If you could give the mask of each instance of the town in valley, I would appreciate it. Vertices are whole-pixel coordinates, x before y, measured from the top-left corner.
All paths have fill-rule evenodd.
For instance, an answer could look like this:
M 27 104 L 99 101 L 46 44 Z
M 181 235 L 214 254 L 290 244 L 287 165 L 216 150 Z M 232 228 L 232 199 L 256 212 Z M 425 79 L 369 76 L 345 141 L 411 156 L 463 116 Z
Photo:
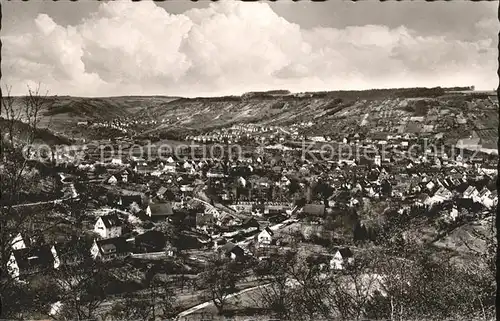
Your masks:
M 498 95 L 498 3 L 493 1 L 206 1 L 3 1 L 1 17 L 0 152 L 0 320 L 108 321 L 141 320 L 204 321 L 493 321 L 496 317 L 499 104 Z
M 371 300 L 384 302 L 391 295 L 385 277 L 395 272 L 386 268 L 398 260 L 418 259 L 406 253 L 412 247 L 462 266 L 471 262 L 488 270 L 488 262 L 477 254 L 489 250 L 498 198 L 496 188 L 498 157 L 492 137 L 496 137 L 498 100 L 494 94 L 473 92 L 472 88 L 428 89 L 292 94 L 287 91 L 255 93 L 227 98 L 172 99 L 161 105 L 162 116 L 138 117 L 125 109 L 120 117 L 103 120 L 88 117 L 76 109 L 85 99 L 66 97 L 44 97 L 42 113 L 60 116 L 58 104 L 69 99 L 73 116 L 60 121 L 58 132 L 39 129 L 27 155 L 31 177 L 39 182 L 4 206 L 26 220 L 20 221 L 19 231 L 12 230 L 8 271 L 16 286 L 44 290 L 48 314 L 78 313 L 82 319 L 94 316 L 125 317 L 205 318 L 220 314 L 237 318 L 255 314 L 264 317 L 283 312 L 270 301 L 268 289 L 283 276 L 291 283 L 295 264 L 316 274 L 316 283 L 330 277 L 363 287 L 358 295 L 368 301 L 363 306 L 376 316 L 384 307 L 372 305 Z M 252 115 L 240 116 L 246 105 L 259 105 L 261 118 Z M 93 285 L 79 278 L 90 274 L 99 282 Z M 179 131 L 194 122 L 197 129 L 191 132 Z M 203 111 L 196 114 L 193 105 L 203 105 Z M 132 105 L 132 98 L 116 98 Z M 350 292 L 339 285 L 338 291 Z M 78 131 L 78 138 L 68 138 Z

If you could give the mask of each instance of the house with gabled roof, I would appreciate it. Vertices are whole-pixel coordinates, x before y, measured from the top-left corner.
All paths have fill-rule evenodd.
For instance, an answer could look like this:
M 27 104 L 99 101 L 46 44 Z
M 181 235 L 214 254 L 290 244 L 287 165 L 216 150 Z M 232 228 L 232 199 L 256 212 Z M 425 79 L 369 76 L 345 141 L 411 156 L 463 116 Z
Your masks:
M 166 187 L 162 186 L 161 186 L 156 193 L 156 196 L 159 197 L 163 198 L 165 193 L 169 190 Z
M 256 219 L 252 217 L 249 217 L 243 221 L 241 227 L 245 228 L 254 227 L 259 228 L 259 223 Z
M 120 204 L 122 208 L 128 209 L 132 206 L 140 208 L 143 204 L 143 199 L 141 195 L 135 194 L 137 195 L 124 195 L 120 196 L 121 204 Z
M 267 246 L 271 245 L 273 242 L 274 232 L 268 227 L 267 227 L 264 229 L 258 234 L 256 236 L 257 245 L 260 247 Z
M 233 260 L 240 260 L 244 258 L 245 254 L 244 250 L 239 246 L 231 242 L 227 242 L 227 243 L 220 247 L 218 250 L 220 254 Z
M 172 204 L 171 202 L 163 202 L 159 203 L 150 203 L 146 209 L 145 211 L 147 216 L 151 218 L 153 220 L 163 220 L 171 218 L 174 214 Z
M 111 238 L 100 240 L 94 240 L 94 243 L 90 249 L 91 257 L 95 260 L 109 261 L 110 260 L 123 258 L 127 256 L 131 253 L 130 246 L 127 242 L 125 237 L 120 236 L 120 237 Z
M 475 201 L 477 201 L 478 200 L 479 192 L 476 187 L 472 186 L 469 186 L 463 193 L 463 198 L 466 199 L 471 199 Z
M 429 195 L 426 193 L 422 193 L 417 196 L 416 196 L 414 200 L 414 204 L 421 207 L 427 205 L 431 202 L 430 199 L 431 199 Z
M 306 204 L 303 209 L 303 214 L 309 216 L 324 217 L 326 210 L 325 205 L 321 204 Z
M 118 183 L 118 179 L 116 175 L 110 175 L 110 176 L 106 178 L 105 182 L 108 184 L 112 185 L 116 185 Z
M 31 239 L 29 238 L 30 237 L 24 236 L 20 233 L 18 233 L 11 241 L 11 246 L 12 250 L 15 250 L 24 249 L 30 246 L 31 243 Z
M 498 169 L 497 164 L 482 164 L 479 170 L 479 172 L 489 175 L 495 175 L 498 173 Z
M 282 175 L 281 179 L 276 183 L 278 186 L 283 187 L 289 186 L 291 183 L 290 179 L 289 179 L 284 175 Z
M 51 270 L 59 267 L 59 263 L 51 250 L 51 247 L 47 245 L 42 246 L 12 250 L 7 266 L 7 270 L 12 279 L 21 280 L 33 274 Z
M 94 232 L 100 235 L 103 239 L 117 237 L 122 234 L 122 223 L 116 212 L 99 217 L 95 224 L 94 228 Z
M 431 198 L 431 204 L 440 203 L 444 202 L 451 199 L 453 195 L 452 192 L 443 186 L 441 186 L 435 193 Z
M 329 263 L 330 263 L 330 269 L 335 270 L 341 270 L 345 269 L 346 265 L 351 264 L 353 263 L 354 259 L 353 253 L 352 252 L 350 248 L 346 247 L 342 248 L 334 248 L 333 251 L 333 256 Z
M 175 173 L 177 170 L 177 164 L 175 160 L 171 157 L 169 157 L 166 161 L 166 162 L 163 166 L 162 171 L 164 172 L 171 173 Z
M 497 196 L 492 193 L 487 187 L 484 187 L 479 193 L 477 197 L 478 201 L 488 208 L 491 208 L 497 204 L 497 200 L 498 200 Z

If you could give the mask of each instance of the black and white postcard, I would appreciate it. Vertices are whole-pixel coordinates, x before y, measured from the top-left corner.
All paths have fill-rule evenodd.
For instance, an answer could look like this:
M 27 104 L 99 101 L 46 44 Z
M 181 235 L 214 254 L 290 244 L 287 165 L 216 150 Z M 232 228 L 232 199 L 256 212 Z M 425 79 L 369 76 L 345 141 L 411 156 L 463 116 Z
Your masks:
M 0 212 L 1 320 L 41 320 L 316 321 L 385 320 L 396 321 L 488 321 L 496 319 L 496 233 L 499 108 L 498 95 L 498 1 L 250 1 L 89 1 L 5 1 L 1 1 Z

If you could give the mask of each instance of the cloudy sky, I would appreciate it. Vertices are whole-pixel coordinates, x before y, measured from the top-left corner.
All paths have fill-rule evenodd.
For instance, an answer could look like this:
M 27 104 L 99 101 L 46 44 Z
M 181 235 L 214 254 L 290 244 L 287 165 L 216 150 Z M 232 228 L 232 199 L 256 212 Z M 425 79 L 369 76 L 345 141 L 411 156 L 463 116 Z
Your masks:
M 209 2 L 168 1 L 159 3 L 114 1 L 110 2 L 83 1 L 75 2 L 53 1 L 2 2 L 2 86 L 11 85 L 13 94 L 25 94 L 27 85 L 39 83 L 53 95 L 95 96 L 149 95 L 207 96 L 237 94 L 255 90 L 288 89 L 294 92 L 307 91 L 398 87 L 475 85 L 477 89 L 491 90 L 497 86 L 498 3 L 459 1 L 429 3 L 424 1 L 382 2 L 374 1 L 313 3 L 304 1 L 295 3 L 284 0 L 279 2 L 242 3 L 229 1 Z

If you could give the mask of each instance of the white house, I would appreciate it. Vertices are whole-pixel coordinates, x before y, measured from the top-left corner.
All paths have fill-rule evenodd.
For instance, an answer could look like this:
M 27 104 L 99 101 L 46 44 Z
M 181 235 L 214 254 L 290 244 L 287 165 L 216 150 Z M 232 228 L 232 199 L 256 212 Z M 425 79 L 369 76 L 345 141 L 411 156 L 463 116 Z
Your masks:
M 49 316 L 57 316 L 57 315 L 61 309 L 62 305 L 62 302 L 60 301 L 58 301 L 52 304 L 50 309 Z
M 331 260 L 330 261 L 330 269 L 335 270 L 343 270 L 347 264 L 351 264 L 354 260 L 352 251 L 348 248 L 339 248 L 334 250 L 334 254 Z
M 312 139 L 311 140 L 315 142 L 325 142 L 326 140 L 324 136 L 314 136 L 310 138 Z
M 481 191 L 477 196 L 478 201 L 484 205 L 485 206 L 489 208 L 493 207 L 497 202 L 497 196 L 492 193 L 488 188 L 484 187 Z
M 195 171 L 194 167 L 189 161 L 185 161 L 187 162 L 184 162 L 183 167 L 184 170 L 189 173 L 194 173 Z
M 16 250 L 23 249 L 27 248 L 26 244 L 21 234 L 22 233 L 18 233 L 11 242 L 11 244 L 12 250 Z
M 453 194 L 449 190 L 444 187 L 440 187 L 433 196 L 426 201 L 428 203 L 426 204 L 432 205 L 437 203 L 441 203 L 452 199 Z
M 247 180 L 244 178 L 240 176 L 237 180 L 240 185 L 244 187 L 247 185 Z
M 430 191 L 436 186 L 431 180 L 430 183 L 429 181 L 426 185 L 426 188 Z
M 118 158 L 114 158 L 111 160 L 111 164 L 116 165 L 121 165 L 123 164 L 122 159 Z
M 164 165 L 163 170 L 165 172 L 175 173 L 176 171 L 176 164 L 171 157 L 166 161 L 168 162 Z
M 117 184 L 118 181 L 115 175 L 112 175 L 107 181 L 107 183 L 113 185 Z
M 474 186 L 469 186 L 464 192 L 463 194 L 463 198 L 467 199 L 471 199 L 475 201 L 475 202 L 479 201 L 478 196 L 479 198 L 479 191 Z
M 183 192 L 190 192 L 194 191 L 194 187 L 188 184 L 183 184 L 182 186 L 181 184 L 180 190 Z
M 291 183 L 291 182 L 286 176 L 282 176 L 279 182 L 278 181 L 278 186 L 283 187 L 289 186 Z
M 265 228 L 265 229 L 260 232 L 257 236 L 257 242 L 259 246 L 258 247 L 271 245 L 273 238 L 274 232 L 268 227 Z
M 95 224 L 94 231 L 95 232 L 100 235 L 104 239 L 117 237 L 122 235 L 122 224 L 116 212 L 111 214 L 105 215 L 100 217 Z
M 445 221 L 450 222 L 451 222 L 455 221 L 458 217 L 459 213 L 457 208 L 455 205 L 450 212 L 445 213 L 444 217 Z

